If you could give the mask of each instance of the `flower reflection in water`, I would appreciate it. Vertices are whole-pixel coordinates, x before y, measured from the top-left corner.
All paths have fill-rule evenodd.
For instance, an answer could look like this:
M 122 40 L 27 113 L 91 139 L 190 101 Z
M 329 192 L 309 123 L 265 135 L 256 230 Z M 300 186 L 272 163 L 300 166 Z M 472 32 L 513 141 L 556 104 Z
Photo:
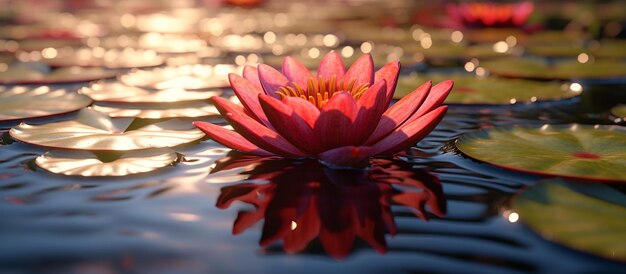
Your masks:
M 435 215 L 441 217 L 446 213 L 446 203 L 438 177 L 424 171 L 412 170 L 410 164 L 396 160 L 372 159 L 371 168 L 364 170 L 345 169 L 341 170 L 327 168 L 313 160 L 307 160 L 297 163 L 287 160 L 250 156 L 236 157 L 217 162 L 214 172 L 237 168 L 253 166 L 245 169 L 248 176 L 247 182 L 222 188 L 216 206 L 221 209 L 226 209 L 237 200 L 255 206 L 255 211 L 239 211 L 233 226 L 233 234 L 237 236 L 264 218 L 260 247 L 266 247 L 282 239 L 284 251 L 288 253 L 299 253 L 319 243 L 327 254 L 336 259 L 343 259 L 349 254 L 358 237 L 373 247 L 380 253 L 385 253 L 387 248 L 385 234 L 395 235 L 396 231 L 391 205 L 400 205 L 410 208 L 417 217 L 427 220 L 426 208 Z

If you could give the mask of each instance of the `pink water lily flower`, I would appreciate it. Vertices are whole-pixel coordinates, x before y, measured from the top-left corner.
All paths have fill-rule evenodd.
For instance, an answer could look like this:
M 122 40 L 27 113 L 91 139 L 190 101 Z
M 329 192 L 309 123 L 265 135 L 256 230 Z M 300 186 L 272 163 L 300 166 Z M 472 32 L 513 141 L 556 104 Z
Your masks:
M 322 58 L 316 77 L 301 63 L 289 56 L 283 61 L 282 72 L 262 63 L 257 67 L 246 66 L 242 76 L 229 74 L 230 83 L 241 104 L 237 104 L 220 97 L 212 97 L 213 102 L 221 114 L 235 130 L 229 130 L 215 124 L 199 121 L 193 123 L 214 140 L 226 146 L 243 152 L 261 156 L 275 155 L 290 158 L 315 158 L 332 165 L 358 167 L 366 165 L 370 156 L 392 155 L 411 147 L 433 130 L 445 114 L 448 106 L 441 106 L 453 86 L 452 81 L 445 81 L 433 87 L 431 81 L 422 85 L 390 107 L 400 68 L 399 62 L 390 62 L 376 72 L 370 54 L 359 57 L 347 71 L 338 53 L 331 51 Z
M 530 17 L 534 9 L 533 3 L 529 1 L 520 1 L 522 2 L 510 3 L 482 2 L 461 3 L 457 4 L 451 3 L 447 5 L 447 11 L 453 21 L 461 26 L 470 27 L 522 27 Z

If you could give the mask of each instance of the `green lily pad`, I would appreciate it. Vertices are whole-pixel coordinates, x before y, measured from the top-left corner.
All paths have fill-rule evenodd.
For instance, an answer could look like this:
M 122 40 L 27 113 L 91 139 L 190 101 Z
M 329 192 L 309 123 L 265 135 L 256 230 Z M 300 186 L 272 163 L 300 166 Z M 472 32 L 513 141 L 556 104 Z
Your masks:
M 31 88 L 20 86 L 10 88 L 0 87 L 0 122 L 25 119 L 49 116 L 54 115 L 72 112 L 88 106 L 93 102 L 89 97 L 63 89 L 52 89 L 47 86 L 42 86 L 35 88 Z
M 538 31 L 540 32 L 535 32 L 528 36 L 527 39 L 521 41 L 526 45 L 541 45 L 559 43 L 571 43 L 580 42 L 584 39 L 584 34 L 575 32 L 557 31 Z
M 92 109 L 82 109 L 74 120 L 38 125 L 31 125 L 23 123 L 16 127 L 11 129 L 9 133 L 13 138 L 23 142 L 39 146 L 63 149 L 89 150 L 96 151 L 124 151 L 151 148 L 157 148 L 172 147 L 201 139 L 205 135 L 190 123 L 176 120 L 168 120 L 163 122 L 130 128 L 134 118 L 113 118 Z
M 163 57 L 159 56 L 155 51 L 129 48 L 119 49 L 110 49 L 106 50 L 102 48 L 88 48 L 72 48 L 68 50 L 61 50 L 54 58 L 42 59 L 51 66 L 56 67 L 78 66 L 83 67 L 97 67 L 113 69 L 135 68 L 159 66 L 164 63 Z
M 547 57 L 575 57 L 582 53 L 590 52 L 589 50 L 581 45 L 564 43 L 556 43 L 554 44 L 544 44 L 530 45 L 526 47 L 528 53 L 535 55 Z
M 94 100 L 100 102 L 123 103 L 133 103 L 152 104 L 173 103 L 199 101 L 205 101 L 214 96 L 218 96 L 224 93 L 220 90 L 196 91 L 189 91 L 182 88 L 176 87 L 168 89 L 159 90 L 147 89 L 139 87 L 129 86 L 115 82 L 100 82 L 91 84 L 89 87 L 85 87 L 80 90 L 81 93 L 90 97 Z
M 621 104 L 623 105 L 618 105 L 612 108 L 611 107 L 610 113 L 615 117 L 624 119 L 625 117 L 626 119 L 626 105 Z
M 125 74 L 119 77 L 120 81 L 126 85 L 154 89 L 162 89 L 181 88 L 189 90 L 224 88 L 228 88 L 230 84 L 228 80 L 228 73 L 234 73 L 241 74 L 244 68 L 232 65 L 219 64 L 214 66 L 210 65 L 188 65 L 177 67 L 169 67 L 150 70 L 139 70 Z
M 473 75 L 459 74 L 451 75 L 434 75 L 402 76 L 399 78 L 394 99 L 400 99 L 422 84 L 430 80 L 437 83 L 450 79 L 454 81 L 454 87 L 452 91 L 445 101 L 448 104 L 478 104 L 483 105 L 487 104 L 502 105 L 566 99 L 577 96 L 580 92 L 570 90 L 570 89 L 563 90 L 562 85 L 555 82 L 542 82 L 518 79 L 511 79 L 491 77 L 477 77 Z
M 214 105 L 204 102 L 192 102 L 188 103 L 171 105 L 140 105 L 101 103 L 95 103 L 92 107 L 94 110 L 105 113 L 114 118 L 123 117 L 150 119 L 177 118 L 194 118 L 212 116 L 218 116 L 219 112 Z
M 626 221 L 626 195 L 610 186 L 599 184 L 570 183 L 559 181 L 545 181 L 528 188 L 516 198 L 513 204 L 513 210 L 517 212 L 523 222 L 540 235 L 549 240 L 575 249 L 611 259 L 626 262 Z
M 481 63 L 481 65 L 487 69 L 492 73 L 499 76 L 517 78 L 540 79 L 548 80 L 551 79 L 565 80 L 572 79 L 606 79 L 626 76 L 626 63 L 607 60 L 595 60 L 594 62 L 582 63 L 575 61 L 564 61 L 551 65 L 544 61 L 536 59 L 522 58 L 502 58 L 504 59 L 490 60 Z
M 427 48 L 422 47 L 419 42 L 415 42 L 403 44 L 403 47 L 407 53 L 412 54 L 421 53 L 426 60 L 435 61 L 439 60 L 446 61 L 458 61 L 467 60 L 472 58 L 487 59 L 492 58 L 505 57 L 518 52 L 518 48 L 514 47 L 510 48 L 505 44 L 506 48 L 499 52 L 494 49 L 494 43 L 485 43 L 468 46 L 462 43 L 453 43 L 449 41 L 435 41 L 431 47 Z
M 543 44 L 531 45 L 527 46 L 527 50 L 530 54 L 549 57 L 576 57 L 580 54 L 584 53 L 597 58 L 617 59 L 626 58 L 626 42 L 618 40 L 604 40 L 600 42 L 591 43 L 587 46 L 584 46 L 580 43 L 565 43 Z
M 36 68 L 30 65 L 13 65 L 15 66 L 10 66 L 4 71 L 0 71 L 0 84 L 57 84 L 68 83 L 85 82 L 115 77 L 117 72 L 100 68 L 92 68 L 66 67 L 52 70 L 46 66 L 44 69 Z
M 477 29 L 469 30 L 465 32 L 465 36 L 468 41 L 474 43 L 493 43 L 499 41 L 503 41 L 510 36 L 516 37 L 518 41 L 526 39 L 526 35 L 519 29 L 501 28 L 484 28 L 482 29 Z
M 144 150 L 124 152 L 120 155 L 105 155 L 110 153 L 101 153 L 97 154 L 90 151 L 80 151 L 60 150 L 48 152 L 43 155 L 36 158 L 36 164 L 43 169 L 53 173 L 74 176 L 123 176 L 148 172 L 167 166 L 173 163 L 178 157 L 176 153 L 169 149 L 149 149 Z M 102 159 L 108 156 L 118 156 L 111 159 Z
M 508 169 L 542 175 L 610 182 L 626 182 L 626 131 L 623 127 L 615 126 L 593 126 L 574 124 L 573 125 L 530 127 L 514 126 L 475 131 L 461 136 L 456 143 L 457 148 L 465 155 L 480 161 Z
M 601 58 L 626 58 L 626 41 L 622 40 L 601 40 L 597 48 L 592 49 L 591 54 L 596 57 Z

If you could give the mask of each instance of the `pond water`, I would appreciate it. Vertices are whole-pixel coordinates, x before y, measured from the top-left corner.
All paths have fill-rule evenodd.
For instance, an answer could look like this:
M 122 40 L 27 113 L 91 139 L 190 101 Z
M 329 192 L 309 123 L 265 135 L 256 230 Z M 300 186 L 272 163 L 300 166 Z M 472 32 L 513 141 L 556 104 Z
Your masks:
M 564 102 L 494 108 L 464 107 L 453 106 L 437 129 L 399 160 L 378 159 L 368 171 L 330 170 L 313 161 L 288 162 L 269 159 L 256 159 L 228 153 L 227 149 L 209 140 L 176 148 L 181 157 L 177 163 L 152 173 L 118 178 L 88 178 L 54 175 L 36 167 L 33 159 L 47 150 L 10 140 L 5 131 L 0 148 L 0 243 L 0 272 L 5 273 L 399 273 L 612 273 L 623 271 L 623 264 L 581 253 L 544 240 L 524 226 L 508 206 L 515 193 L 543 178 L 500 169 L 462 157 L 454 149 L 454 139 L 465 132 L 481 128 L 518 124 L 609 123 L 607 114 L 588 107 L 598 105 L 594 98 L 582 97 Z M 603 101 L 610 105 L 611 98 L 603 97 Z M 12 125 L 2 125 L 3 131 Z

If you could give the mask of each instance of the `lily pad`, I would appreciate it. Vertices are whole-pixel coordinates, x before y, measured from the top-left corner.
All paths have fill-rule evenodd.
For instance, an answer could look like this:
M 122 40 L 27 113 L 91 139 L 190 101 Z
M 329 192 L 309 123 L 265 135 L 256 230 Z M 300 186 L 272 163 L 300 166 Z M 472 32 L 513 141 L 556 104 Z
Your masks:
M 22 40 L 16 41 L 17 45 L 17 49 L 24 51 L 33 51 L 42 50 L 46 48 L 52 48 L 57 49 L 65 47 L 81 46 L 83 41 L 76 39 L 26 39 Z M 0 44 L 5 44 L 13 40 L 0 40 Z M 0 47 L 0 51 L 3 49 Z
M 575 57 L 582 53 L 590 52 L 589 50 L 581 45 L 564 43 L 557 43 L 555 44 L 543 44 L 531 45 L 527 46 L 528 53 L 535 55 L 547 57 Z
M 49 116 L 54 115 L 72 112 L 88 106 L 93 102 L 89 97 L 63 89 L 52 89 L 47 86 L 42 86 L 35 88 L 31 88 L 22 86 L 12 87 L 13 88 L 0 87 L 0 122 Z
M 465 36 L 467 40 L 473 43 L 493 43 L 499 41 L 503 41 L 510 36 L 515 37 L 518 41 L 522 41 L 528 38 L 520 29 L 504 28 L 483 28 L 481 29 L 477 29 L 469 30 L 465 32 Z
M 181 88 L 189 90 L 209 89 L 220 88 L 228 88 L 230 85 L 228 78 L 228 73 L 237 73 L 241 74 L 243 67 L 239 67 L 232 65 L 219 64 L 214 66 L 210 65 L 189 65 L 177 67 L 169 67 L 150 70 L 139 70 L 120 76 L 120 81 L 127 85 L 155 89 L 162 89 Z
M 433 45 L 427 48 L 423 48 L 417 41 L 409 44 L 404 44 L 403 47 L 409 54 L 413 54 L 420 53 L 424 55 L 424 58 L 430 61 L 458 61 L 467 60 L 471 58 L 479 58 L 480 60 L 491 58 L 505 57 L 518 52 L 518 48 L 515 47 L 511 48 L 506 48 L 499 52 L 494 49 L 494 44 L 490 43 L 486 43 L 469 46 L 461 43 L 457 44 L 446 41 L 435 41 Z
M 92 109 L 82 109 L 74 120 L 38 125 L 31 125 L 23 123 L 16 127 L 11 129 L 9 133 L 13 138 L 23 142 L 39 146 L 63 149 L 68 149 L 102 151 L 124 151 L 151 148 L 173 147 L 200 139 L 205 135 L 190 123 L 176 120 L 168 120 L 163 122 L 130 128 L 134 118 L 113 118 Z
M 103 79 L 111 78 L 116 76 L 116 72 L 100 68 L 91 68 L 69 67 L 61 68 L 52 70 L 46 66 L 44 69 L 35 68 L 30 65 L 13 65 L 15 66 L 10 66 L 4 71 L 0 71 L 0 84 L 56 84 L 69 83 L 86 82 Z
M 451 75 L 434 75 L 402 76 L 399 78 L 394 98 L 399 99 L 411 92 L 416 87 L 429 80 L 431 80 L 435 83 L 450 79 L 454 81 L 454 85 L 453 92 L 446 98 L 445 103 L 449 104 L 484 105 L 503 105 L 558 100 L 570 98 L 577 96 L 580 92 L 567 89 L 564 91 L 561 84 L 554 82 L 549 83 L 536 81 L 517 79 L 511 79 L 491 77 L 477 77 L 473 75 L 461 74 Z
M 220 90 L 198 91 L 189 91 L 182 88 L 176 87 L 168 89 L 159 90 L 147 89 L 139 87 L 129 86 L 115 82 L 99 82 L 83 88 L 79 91 L 96 101 L 116 103 L 140 103 L 144 104 L 173 103 L 199 101 L 205 101 L 214 96 L 218 96 L 224 93 Z
M 122 104 L 96 103 L 92 106 L 94 110 L 105 113 L 114 118 L 123 117 L 150 119 L 175 118 L 193 118 L 220 115 L 214 105 L 204 102 L 192 102 L 188 103 L 171 105 L 136 105 Z
M 124 152 L 120 155 L 113 155 L 113 159 L 102 159 L 112 155 L 105 155 L 110 153 L 96 153 L 89 151 L 78 151 L 60 150 L 48 152 L 43 155 L 36 158 L 36 164 L 43 169 L 53 173 L 74 176 L 123 176 L 148 172 L 167 166 L 173 163 L 178 157 L 176 153 L 169 149 L 149 149 L 144 150 Z
M 119 49 L 112 49 L 106 50 L 102 48 L 79 48 L 60 51 L 54 58 L 44 59 L 50 66 L 57 67 L 77 66 L 84 67 L 100 67 L 114 69 L 134 68 L 151 67 L 158 66 L 164 63 L 163 57 L 159 56 L 155 51 L 129 48 Z
M 621 104 L 623 105 L 618 105 L 612 108 L 611 108 L 610 112 L 614 117 L 619 118 L 625 119 L 626 117 L 626 105 Z
M 468 133 L 462 136 L 457 140 L 456 145 L 463 154 L 477 160 L 508 169 L 542 175 L 588 180 L 611 182 L 626 182 L 626 131 L 623 127 L 615 126 L 593 126 L 574 124 L 555 126 L 546 125 L 539 127 L 525 127 L 519 126 L 496 128 Z
M 513 210 L 517 212 L 523 222 L 546 239 L 575 249 L 611 259 L 626 262 L 626 221 L 626 195 L 619 191 L 609 186 L 601 184 L 588 184 L 558 181 L 545 181 L 530 187 L 517 197 L 513 204 Z
M 572 79 L 606 79 L 626 76 L 626 63 L 609 60 L 595 60 L 594 62 L 582 63 L 575 61 L 566 61 L 550 64 L 545 61 L 537 59 L 521 58 L 502 58 L 504 59 L 490 60 L 486 61 L 480 64 L 492 73 L 499 76 L 517 78 L 540 79 L 548 80 L 551 79 L 565 80 Z

